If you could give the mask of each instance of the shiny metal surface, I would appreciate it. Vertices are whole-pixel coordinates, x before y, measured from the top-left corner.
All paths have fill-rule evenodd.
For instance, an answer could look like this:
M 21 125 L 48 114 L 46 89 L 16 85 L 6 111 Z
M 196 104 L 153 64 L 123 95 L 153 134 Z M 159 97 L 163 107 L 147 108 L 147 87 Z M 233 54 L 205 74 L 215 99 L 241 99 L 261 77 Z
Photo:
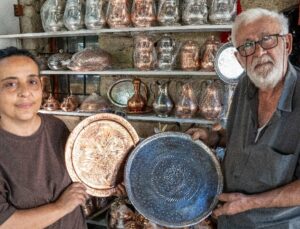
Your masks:
M 119 107 L 127 107 L 127 105 L 128 99 L 132 97 L 134 93 L 134 88 L 131 79 L 122 79 L 117 81 L 111 85 L 107 92 L 107 96 L 110 102 L 116 106 Z M 142 81 L 141 86 L 141 91 L 140 89 L 141 95 L 145 98 L 149 97 L 148 96 L 148 92 L 147 87 Z
M 137 146 L 130 155 L 126 165 L 125 174 L 125 184 L 129 199 L 137 210 L 149 220 L 160 225 L 171 227 L 181 227 L 193 225 L 205 219 L 211 212 L 217 203 L 217 196 L 221 193 L 223 186 L 223 179 L 219 163 L 215 156 L 209 148 L 200 141 L 193 141 L 190 136 L 182 133 L 172 132 L 165 132 L 150 137 L 146 139 Z
M 235 84 L 238 82 L 239 78 L 246 74 L 245 71 L 240 64 L 233 53 L 237 50 L 236 49 L 231 42 L 228 42 L 224 44 L 218 49 L 214 63 L 214 68 L 219 78 L 223 81 L 228 84 Z
M 139 138 L 135 130 L 128 121 L 117 115 L 106 113 L 97 114 L 86 119 L 81 122 L 74 128 L 69 137 L 66 145 L 65 158 L 67 170 L 73 182 L 81 182 L 86 186 L 88 194 L 95 196 L 104 197 L 112 195 L 115 191 L 115 187 L 122 181 L 122 167 L 127 156 L 130 151 L 138 142 Z

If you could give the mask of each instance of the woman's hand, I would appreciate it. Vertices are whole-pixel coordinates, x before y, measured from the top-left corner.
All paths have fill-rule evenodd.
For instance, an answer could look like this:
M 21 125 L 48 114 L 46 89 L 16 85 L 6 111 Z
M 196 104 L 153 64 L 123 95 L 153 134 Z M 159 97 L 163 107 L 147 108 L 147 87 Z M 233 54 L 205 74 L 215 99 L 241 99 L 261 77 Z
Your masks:
M 89 196 L 86 192 L 86 188 L 83 184 L 79 183 L 72 183 L 71 185 L 67 187 L 67 189 L 63 192 L 59 198 L 54 204 L 57 208 L 62 210 L 68 213 L 72 212 L 76 207 L 80 205 L 84 205 Z

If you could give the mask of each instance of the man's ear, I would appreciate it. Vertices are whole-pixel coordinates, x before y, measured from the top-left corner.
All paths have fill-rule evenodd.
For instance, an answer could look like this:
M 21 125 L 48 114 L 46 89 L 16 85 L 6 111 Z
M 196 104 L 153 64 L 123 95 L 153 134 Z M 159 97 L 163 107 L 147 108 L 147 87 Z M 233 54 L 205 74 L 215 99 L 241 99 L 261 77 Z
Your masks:
M 285 44 L 285 48 L 288 54 L 289 55 L 290 55 L 292 51 L 293 41 L 293 37 L 291 33 L 289 33 L 286 35 Z

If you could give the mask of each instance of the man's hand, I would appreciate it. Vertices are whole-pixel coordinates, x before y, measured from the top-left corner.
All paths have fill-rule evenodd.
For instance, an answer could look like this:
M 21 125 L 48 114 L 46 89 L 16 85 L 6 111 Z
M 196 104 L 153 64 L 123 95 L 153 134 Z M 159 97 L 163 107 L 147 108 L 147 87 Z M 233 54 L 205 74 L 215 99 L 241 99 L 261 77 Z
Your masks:
M 216 218 L 222 215 L 232 215 L 246 211 L 251 209 L 251 204 L 249 196 L 246 195 L 241 193 L 223 193 L 217 198 L 224 204 L 221 204 L 214 210 L 212 214 L 214 218 Z

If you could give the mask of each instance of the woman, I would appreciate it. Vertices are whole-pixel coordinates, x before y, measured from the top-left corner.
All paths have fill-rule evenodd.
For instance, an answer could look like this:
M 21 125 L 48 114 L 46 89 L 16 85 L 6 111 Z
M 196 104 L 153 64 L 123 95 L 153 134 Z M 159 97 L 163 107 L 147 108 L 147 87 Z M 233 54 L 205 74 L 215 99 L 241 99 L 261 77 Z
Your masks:
M 64 159 L 64 148 L 69 132 L 63 122 L 51 116 L 37 113 L 41 105 L 42 97 L 42 87 L 39 75 L 39 68 L 35 59 L 28 51 L 10 47 L 0 51 L 0 170 L 0 228 L 42 228 L 81 229 L 87 227 L 80 206 L 85 203 L 88 196 L 83 185 L 79 183 L 72 183 L 65 168 Z

